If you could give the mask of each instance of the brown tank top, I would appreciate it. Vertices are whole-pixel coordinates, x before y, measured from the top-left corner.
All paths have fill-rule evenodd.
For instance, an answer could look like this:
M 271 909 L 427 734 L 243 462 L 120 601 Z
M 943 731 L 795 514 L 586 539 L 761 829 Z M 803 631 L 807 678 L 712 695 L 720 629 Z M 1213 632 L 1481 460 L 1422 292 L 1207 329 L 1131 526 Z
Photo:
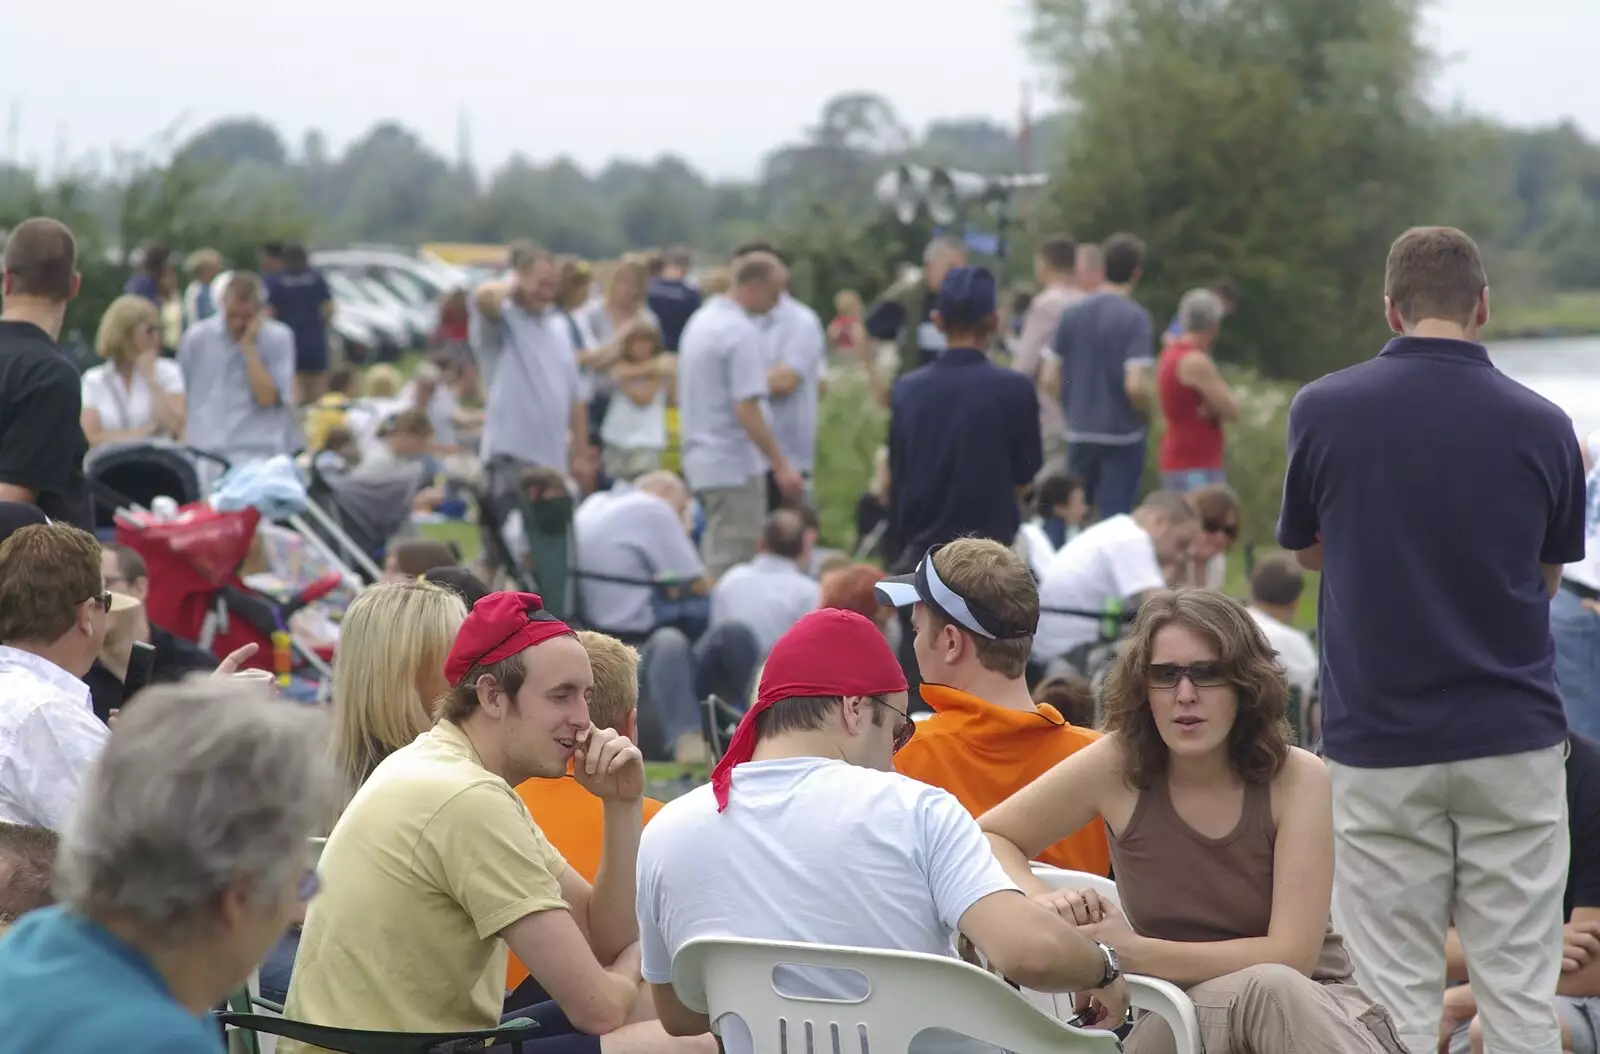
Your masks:
M 1272 910 L 1275 834 L 1269 784 L 1246 784 L 1241 818 L 1233 831 L 1219 839 L 1201 835 L 1180 818 L 1173 806 L 1164 774 L 1140 796 L 1124 831 L 1109 834 L 1109 844 L 1120 901 L 1130 923 L 1139 934 L 1157 939 L 1191 943 L 1262 937 L 1267 934 Z M 1341 939 L 1330 925 L 1312 979 L 1327 983 L 1347 982 L 1354 973 Z

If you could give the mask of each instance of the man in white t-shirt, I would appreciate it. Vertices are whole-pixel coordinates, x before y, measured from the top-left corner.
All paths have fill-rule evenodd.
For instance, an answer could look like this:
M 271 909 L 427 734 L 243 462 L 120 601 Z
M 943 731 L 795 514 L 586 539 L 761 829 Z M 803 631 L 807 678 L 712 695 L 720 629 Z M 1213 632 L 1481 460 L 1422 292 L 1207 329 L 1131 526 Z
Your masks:
M 1315 698 L 1318 672 L 1318 656 L 1309 636 L 1293 625 L 1304 588 L 1304 573 L 1296 560 L 1286 552 L 1263 557 L 1255 566 L 1251 575 L 1251 604 L 1247 609 L 1284 665 L 1290 685 L 1299 689 L 1303 703 L 1308 705 Z
M 1157 490 L 1130 514 L 1113 515 L 1086 529 L 1052 556 L 1040 585 L 1040 620 L 1034 644 L 1034 659 L 1044 664 L 1101 640 L 1102 623 L 1135 609 L 1144 594 L 1167 586 L 1167 568 L 1178 565 L 1199 533 L 1199 515 L 1180 493 Z
M 1587 475 L 1585 527 L 1586 533 L 1585 560 L 1564 566 L 1560 589 L 1551 601 L 1551 629 L 1556 651 L 1556 675 L 1570 729 L 1591 738 L 1600 738 L 1600 432 L 1594 432 L 1582 446 Z
M 915 729 L 906 712 L 908 682 L 877 626 L 856 612 L 825 608 L 806 615 L 775 645 L 763 673 L 760 696 L 744 717 L 710 784 L 669 803 L 648 826 L 640 843 L 638 901 L 643 978 L 651 984 L 660 1021 L 672 1035 L 698 1035 L 712 1027 L 706 1014 L 682 1005 L 670 982 L 672 957 L 685 943 L 698 937 L 729 936 L 954 955 L 956 933 L 964 934 L 1006 977 L 1039 991 L 1095 991 L 1099 1021 L 1119 1023 L 1128 1001 L 1115 955 L 1021 894 L 996 862 L 971 815 L 952 794 L 893 772 L 892 756 Z M 848 999 L 843 979 L 795 976 L 793 987 Z M 721 1034 L 730 1054 L 749 1049 L 748 1035 Z

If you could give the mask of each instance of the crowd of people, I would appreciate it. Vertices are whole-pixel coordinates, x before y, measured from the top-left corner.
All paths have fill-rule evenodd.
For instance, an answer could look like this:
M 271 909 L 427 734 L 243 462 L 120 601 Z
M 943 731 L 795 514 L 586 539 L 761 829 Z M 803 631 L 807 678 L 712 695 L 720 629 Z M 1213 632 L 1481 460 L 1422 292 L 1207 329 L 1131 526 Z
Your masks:
M 215 1052 L 221 1039 L 209 1013 L 251 975 L 290 1020 L 343 1029 L 467 1034 L 526 1019 L 543 1054 L 692 1052 L 749 1052 L 759 1022 L 712 1018 L 673 985 L 673 957 L 695 938 L 729 936 L 965 956 L 1028 990 L 1078 993 L 1078 1026 L 1119 1030 L 1140 1054 L 1173 1049 L 1166 1021 L 1129 1012 L 1126 972 L 1177 983 L 1194 1007 L 1206 1052 L 1600 1051 L 1600 746 L 1583 734 L 1596 664 L 1559 634 L 1577 610 L 1594 617 L 1592 463 L 1563 412 L 1493 370 L 1477 335 L 1488 316 L 1488 280 L 1471 239 L 1446 227 L 1406 231 L 1389 252 L 1385 311 L 1396 336 L 1376 358 L 1308 385 L 1293 404 L 1278 551 L 1253 561 L 1247 599 L 1222 592 L 1243 512 L 1225 477 L 1225 429 L 1239 407 L 1211 353 L 1241 292 L 1226 278 L 1187 293 L 1163 334 L 1135 298 L 1145 247 L 1126 233 L 1092 246 L 1050 236 L 1036 251 L 1037 295 L 1008 323 L 995 277 L 946 239 L 872 304 L 846 292 L 829 326 L 791 294 L 781 248 L 747 244 L 713 275 L 680 251 L 598 268 L 517 243 L 506 276 L 474 289 L 450 323 L 465 340 L 407 378 L 385 367 L 360 376 L 301 350 L 299 325 L 322 326 L 327 311 L 270 310 L 280 287 L 316 300 L 300 253 L 279 280 L 235 271 L 213 311 L 169 339 L 144 287 L 171 288 L 170 264 L 151 258 L 100 326 L 101 366 L 78 378 L 53 347 L 76 284 L 70 231 L 36 219 L 7 241 L 0 333 L 0 926 L 0 1050 L 126 1048 Z M 428 539 L 390 544 L 383 575 L 343 612 L 327 713 L 276 698 L 231 655 L 219 662 L 143 617 L 151 573 L 133 550 L 95 540 L 81 462 L 90 447 L 161 435 L 249 458 L 305 452 L 314 465 L 477 459 L 485 480 L 483 524 L 497 531 L 530 491 L 569 500 L 576 603 L 568 614 Z M 852 553 L 823 548 L 811 492 L 826 367 L 844 358 L 877 378 L 891 422 Z M 646 757 L 711 768 L 709 781 L 666 803 L 646 798 Z M 158 687 L 101 703 L 96 677 L 124 680 L 136 642 L 162 654 Z M 1117 899 L 1042 878 L 1035 865 L 1115 879 Z M 841 977 L 794 977 L 802 997 L 861 998 Z M 1300 626 L 1308 570 L 1321 574 L 1316 643 Z M 1155 488 L 1142 488 L 1150 420 L 1164 418 Z M 985 1037 L 922 1035 L 914 1048 L 964 1049 Z

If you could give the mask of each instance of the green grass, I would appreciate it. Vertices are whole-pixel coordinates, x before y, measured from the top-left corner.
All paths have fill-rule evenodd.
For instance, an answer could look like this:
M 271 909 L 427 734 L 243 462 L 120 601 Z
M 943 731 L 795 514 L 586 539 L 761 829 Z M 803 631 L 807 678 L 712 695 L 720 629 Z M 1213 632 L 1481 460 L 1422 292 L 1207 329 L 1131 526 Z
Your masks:
M 1600 334 L 1600 290 L 1566 292 L 1495 304 L 1484 336 L 1490 339 L 1545 336 Z

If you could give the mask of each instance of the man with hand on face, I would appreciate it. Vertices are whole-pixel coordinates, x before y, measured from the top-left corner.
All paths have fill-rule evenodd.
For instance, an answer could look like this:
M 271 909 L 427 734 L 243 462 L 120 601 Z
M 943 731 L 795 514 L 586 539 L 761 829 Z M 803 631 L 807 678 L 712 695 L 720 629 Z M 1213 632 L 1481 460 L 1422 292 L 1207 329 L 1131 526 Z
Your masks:
M 517 1012 L 540 1023 L 529 1050 L 559 1041 L 561 1054 L 608 1050 L 705 1050 L 669 1039 L 654 1022 L 628 1024 L 641 987 L 634 869 L 642 821 L 644 773 L 639 749 L 615 731 L 592 726 L 588 703 L 595 683 L 587 651 L 570 628 L 544 610 L 536 594 L 499 592 L 477 601 L 459 632 L 443 671 L 452 686 L 433 728 L 383 761 L 360 789 L 333 829 L 319 863 L 325 890 L 309 910 L 287 1001 L 286 1016 L 337 1027 L 436 1032 L 492 1028 L 501 1018 L 509 945 L 551 999 Z M 593 885 L 570 868 L 534 823 L 513 787 L 530 778 L 560 778 L 570 763 L 578 785 L 602 800 L 604 839 Z M 290 1042 L 279 1051 L 298 1054 L 308 1048 Z
M 294 453 L 303 443 L 295 413 L 295 342 L 289 327 L 265 315 L 262 279 L 248 272 L 235 272 L 225 284 L 220 312 L 190 327 L 183 335 L 176 358 L 183 371 L 189 409 L 186 441 L 199 449 L 219 454 L 236 463 Z

